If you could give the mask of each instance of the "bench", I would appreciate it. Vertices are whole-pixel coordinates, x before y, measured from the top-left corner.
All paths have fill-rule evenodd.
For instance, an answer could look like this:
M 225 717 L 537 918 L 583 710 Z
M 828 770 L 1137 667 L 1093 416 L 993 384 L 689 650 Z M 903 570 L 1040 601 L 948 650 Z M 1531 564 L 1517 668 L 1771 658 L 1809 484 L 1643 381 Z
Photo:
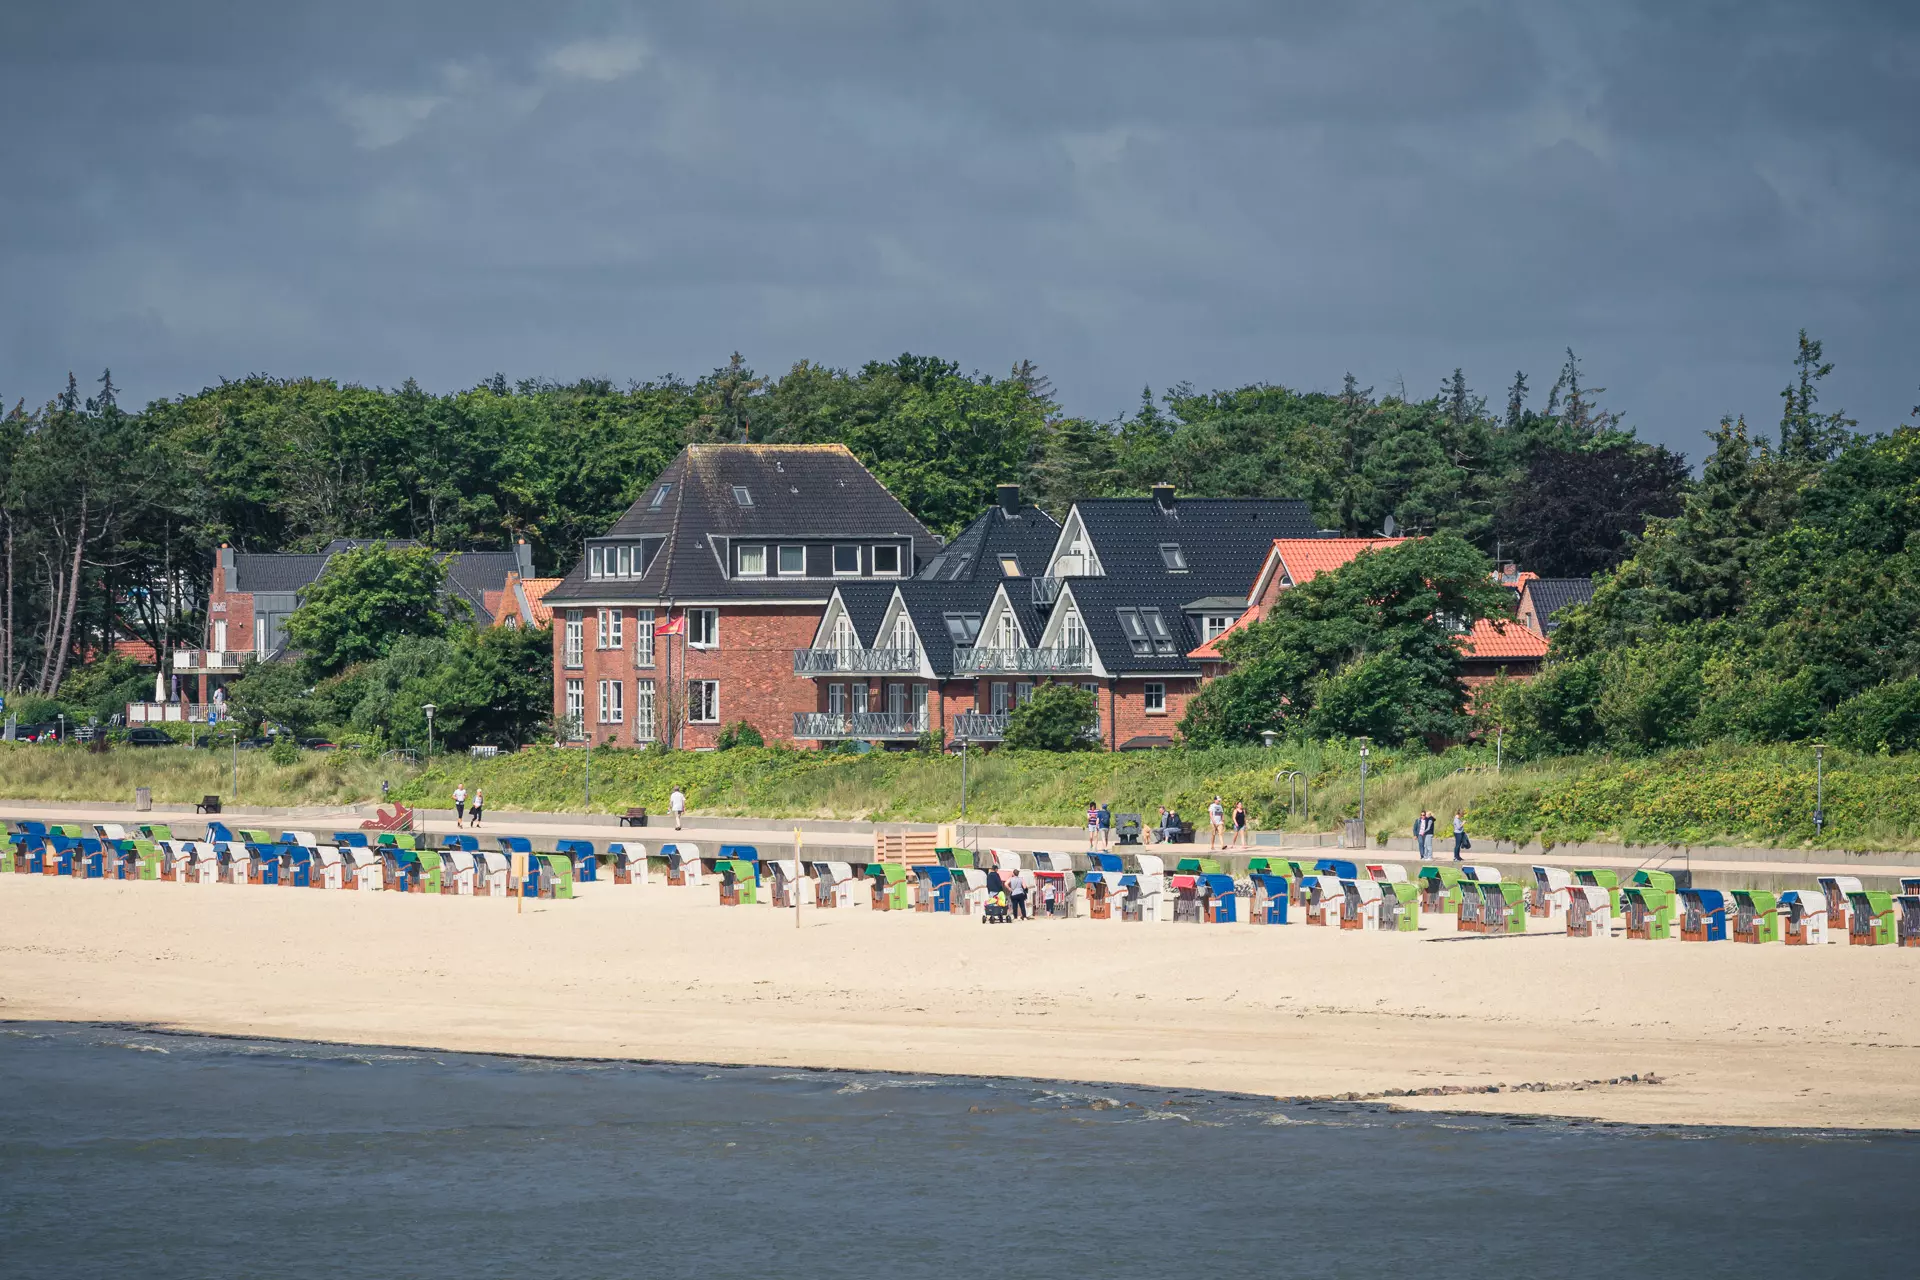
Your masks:
M 630 807 L 618 818 L 618 825 L 640 827 L 648 826 L 648 810 L 644 807 Z
M 217 814 L 222 812 L 221 805 L 221 797 L 217 795 L 206 795 L 195 807 L 195 812 L 205 814 Z

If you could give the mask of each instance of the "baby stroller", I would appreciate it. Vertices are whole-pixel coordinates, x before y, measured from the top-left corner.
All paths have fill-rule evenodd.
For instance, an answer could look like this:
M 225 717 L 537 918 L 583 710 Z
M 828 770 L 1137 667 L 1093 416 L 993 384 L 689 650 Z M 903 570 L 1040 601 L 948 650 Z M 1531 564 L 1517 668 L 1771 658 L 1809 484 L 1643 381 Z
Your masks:
M 982 915 L 982 922 L 988 924 L 1011 922 L 1010 899 L 1006 891 L 1002 889 L 990 895 Z

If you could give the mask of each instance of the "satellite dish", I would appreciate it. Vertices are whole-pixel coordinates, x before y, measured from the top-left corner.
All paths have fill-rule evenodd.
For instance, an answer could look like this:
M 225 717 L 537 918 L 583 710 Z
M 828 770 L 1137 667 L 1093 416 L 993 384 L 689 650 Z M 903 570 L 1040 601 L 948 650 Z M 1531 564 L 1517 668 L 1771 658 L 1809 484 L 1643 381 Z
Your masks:
M 1383 537 L 1390 538 L 1396 536 L 1396 532 L 1398 527 L 1393 516 L 1390 514 L 1385 517 L 1381 532 Z

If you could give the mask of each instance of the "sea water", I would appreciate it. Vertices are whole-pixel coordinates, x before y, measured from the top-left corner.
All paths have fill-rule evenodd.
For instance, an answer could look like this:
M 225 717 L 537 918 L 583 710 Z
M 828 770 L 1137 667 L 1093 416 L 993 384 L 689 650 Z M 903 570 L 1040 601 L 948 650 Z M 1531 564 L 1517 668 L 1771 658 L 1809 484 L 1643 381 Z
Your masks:
M 1289 1106 L 1243 1096 L 1027 1081 L 571 1061 L 210 1038 L 85 1025 L 0 1023 L 0 1275 L 10 1277 L 744 1277 L 1588 1275 L 1610 1274 L 1915 1276 L 1920 1234 L 1920 1139 L 1904 1134 L 1722 1130 L 1396 1114 L 1368 1104 Z

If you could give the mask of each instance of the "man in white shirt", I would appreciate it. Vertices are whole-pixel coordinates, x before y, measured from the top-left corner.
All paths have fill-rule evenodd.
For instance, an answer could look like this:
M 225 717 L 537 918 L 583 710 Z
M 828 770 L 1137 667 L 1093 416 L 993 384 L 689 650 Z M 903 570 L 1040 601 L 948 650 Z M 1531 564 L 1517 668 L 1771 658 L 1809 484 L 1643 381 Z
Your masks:
M 681 829 L 683 816 L 686 806 L 686 799 L 682 789 L 677 783 L 671 791 L 669 805 L 675 829 Z
M 1225 811 L 1221 797 L 1217 795 L 1212 799 L 1208 809 L 1210 825 L 1210 851 L 1216 847 L 1216 840 L 1221 847 L 1226 844 Z

